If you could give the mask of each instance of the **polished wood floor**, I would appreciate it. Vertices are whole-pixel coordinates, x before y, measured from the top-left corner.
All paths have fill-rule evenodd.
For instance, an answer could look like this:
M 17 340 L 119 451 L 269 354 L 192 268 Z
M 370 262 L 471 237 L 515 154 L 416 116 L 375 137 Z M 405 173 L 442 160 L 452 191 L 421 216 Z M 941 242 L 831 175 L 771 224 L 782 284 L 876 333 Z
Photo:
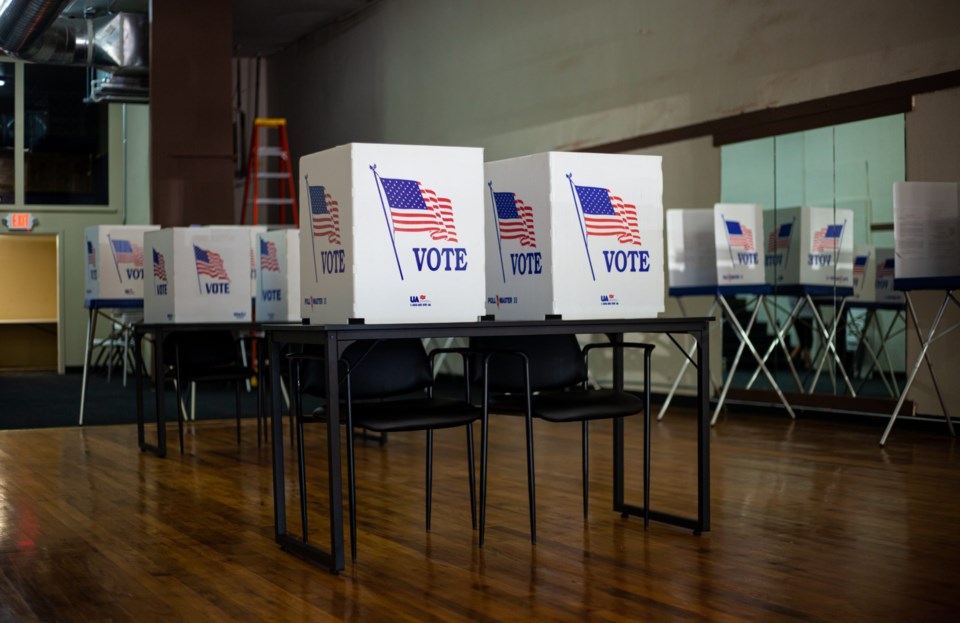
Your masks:
M 896 429 L 886 450 L 878 447 L 879 428 L 828 422 L 733 414 L 713 430 L 713 532 L 698 537 L 682 529 L 621 518 L 611 510 L 609 424 L 592 428 L 590 517 L 580 514 L 579 427 L 536 423 L 539 543 L 529 544 L 520 419 L 496 418 L 491 429 L 491 477 L 487 545 L 481 550 L 470 527 L 463 432 L 450 430 L 437 436 L 433 531 L 424 532 L 422 434 L 393 435 L 383 448 L 372 442 L 359 443 L 359 560 L 335 576 L 280 551 L 273 541 L 270 451 L 256 446 L 252 422 L 246 424 L 242 446 L 236 446 L 231 422 L 209 422 L 191 429 L 187 454 L 161 459 L 136 451 L 133 426 L 0 432 L 0 621 L 234 620 L 239 621 L 361 620 L 366 621 L 571 621 L 710 620 L 955 621 L 960 601 L 960 454 L 949 436 Z M 652 506 L 687 513 L 693 512 L 693 417 L 676 409 L 654 429 Z M 321 486 L 310 493 L 317 541 L 324 542 Z M 630 461 L 639 468 L 639 418 L 628 422 Z M 323 481 L 322 454 L 311 454 L 310 474 L 317 485 Z M 298 529 L 295 480 L 289 479 L 293 529 Z M 323 429 L 308 430 L 308 446 L 322 449 Z M 628 480 L 629 498 L 640 499 L 637 469 Z

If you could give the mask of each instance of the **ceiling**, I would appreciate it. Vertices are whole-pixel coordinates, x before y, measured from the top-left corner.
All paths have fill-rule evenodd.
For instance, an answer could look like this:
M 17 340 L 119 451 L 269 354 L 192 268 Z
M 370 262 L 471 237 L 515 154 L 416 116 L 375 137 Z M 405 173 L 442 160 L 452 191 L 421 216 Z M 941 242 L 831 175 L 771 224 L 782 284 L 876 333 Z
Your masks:
M 287 45 L 318 29 L 343 19 L 373 4 L 375 0 L 256 0 L 232 0 L 234 47 L 238 56 L 267 56 L 281 50 Z M 113 12 L 148 12 L 149 0 L 73 0 L 65 7 L 64 14 L 75 17 L 83 16 L 86 10 L 98 15 Z

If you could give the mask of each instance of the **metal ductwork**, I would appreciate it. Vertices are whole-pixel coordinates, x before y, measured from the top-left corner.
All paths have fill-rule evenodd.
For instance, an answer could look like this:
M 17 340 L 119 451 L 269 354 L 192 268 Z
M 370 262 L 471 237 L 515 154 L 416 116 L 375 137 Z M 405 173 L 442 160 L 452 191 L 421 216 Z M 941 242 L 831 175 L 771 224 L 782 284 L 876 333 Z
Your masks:
M 91 68 L 89 100 L 98 101 L 146 102 L 148 97 L 148 44 L 149 22 L 147 15 L 139 13 L 120 13 L 95 17 L 72 18 L 60 15 L 70 0 L 0 0 L 0 50 L 14 57 L 38 63 L 76 65 Z

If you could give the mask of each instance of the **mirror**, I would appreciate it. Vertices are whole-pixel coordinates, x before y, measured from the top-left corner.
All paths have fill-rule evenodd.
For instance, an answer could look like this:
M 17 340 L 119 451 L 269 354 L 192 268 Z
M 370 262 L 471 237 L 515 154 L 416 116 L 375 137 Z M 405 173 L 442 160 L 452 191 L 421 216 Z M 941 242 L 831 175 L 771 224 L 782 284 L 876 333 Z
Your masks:
M 723 146 L 721 150 L 721 201 L 725 203 L 758 203 L 764 206 L 764 238 L 768 259 L 768 282 L 775 284 L 774 295 L 769 298 L 772 322 L 761 312 L 750 335 L 761 354 L 774 344 L 767 364 L 783 391 L 841 396 L 897 398 L 904 381 L 905 364 L 904 337 L 906 327 L 901 296 L 892 290 L 893 183 L 905 179 L 904 115 L 900 114 Z M 738 388 L 771 389 L 752 359 L 742 358 L 732 386 Z M 724 366 L 730 365 L 738 343 L 733 334 L 724 334 Z M 737 299 L 745 324 L 756 301 L 747 295 Z M 804 205 L 821 208 L 826 220 L 819 222 Z M 818 271 L 827 281 L 810 281 L 802 271 Z M 786 350 L 774 342 L 777 329 L 782 327 Z M 803 246 L 789 246 L 791 236 L 803 237 Z M 789 248 L 799 257 L 785 258 Z

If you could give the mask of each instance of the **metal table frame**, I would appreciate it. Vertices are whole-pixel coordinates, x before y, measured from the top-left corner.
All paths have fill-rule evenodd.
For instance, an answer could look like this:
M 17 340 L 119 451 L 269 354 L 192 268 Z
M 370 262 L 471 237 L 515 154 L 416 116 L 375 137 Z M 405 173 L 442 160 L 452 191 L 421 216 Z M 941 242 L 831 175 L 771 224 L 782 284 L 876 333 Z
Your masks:
M 115 320 L 104 310 L 143 310 L 143 298 L 136 299 L 86 299 L 85 306 L 88 310 L 88 315 L 83 372 L 82 377 L 81 393 L 78 425 L 82 426 L 84 422 L 84 413 L 89 370 L 93 353 L 97 321 L 100 316 Z
M 263 322 L 242 322 L 171 323 L 138 323 L 133 326 L 134 334 L 135 358 L 138 363 L 136 376 L 137 406 L 138 446 L 142 451 L 148 451 L 165 458 L 167 452 L 166 435 L 165 399 L 163 365 L 163 343 L 166 335 L 176 332 L 227 330 L 242 332 L 256 332 L 261 330 Z M 142 340 L 146 334 L 152 334 L 154 338 L 153 352 L 156 423 L 157 423 L 157 445 L 146 442 L 145 435 L 145 418 L 143 396 L 143 379 L 146 374 L 145 365 L 142 356 Z M 258 372 L 263 370 L 262 348 L 258 352 Z M 260 382 L 257 387 L 262 388 L 264 384 Z M 262 400 L 262 391 L 258 399 Z
M 433 338 L 528 335 L 583 334 L 606 334 L 613 342 L 622 341 L 624 333 L 660 333 L 673 339 L 673 334 L 689 334 L 696 340 L 698 401 L 697 436 L 697 518 L 682 517 L 650 509 L 649 519 L 691 529 L 697 534 L 710 530 L 709 399 L 709 329 L 711 318 L 658 318 L 653 319 L 591 320 L 497 321 L 388 325 L 264 325 L 271 361 L 279 361 L 282 346 L 296 344 L 322 344 L 327 361 L 337 361 L 348 343 L 358 340 L 412 338 Z M 271 392 L 270 410 L 272 430 L 274 493 L 275 539 L 282 549 L 306 560 L 326 567 L 334 574 L 345 567 L 340 446 L 339 380 L 336 366 L 327 366 L 326 395 L 330 547 L 326 551 L 309 542 L 306 533 L 299 538 L 287 532 L 282 414 L 279 391 Z M 613 472 L 614 510 L 625 515 L 643 515 L 647 510 L 624 501 L 624 457 L 623 420 L 614 420 Z M 624 362 L 621 350 L 613 360 L 614 389 L 623 389 Z M 271 387 L 279 387 L 281 366 L 270 367 Z

